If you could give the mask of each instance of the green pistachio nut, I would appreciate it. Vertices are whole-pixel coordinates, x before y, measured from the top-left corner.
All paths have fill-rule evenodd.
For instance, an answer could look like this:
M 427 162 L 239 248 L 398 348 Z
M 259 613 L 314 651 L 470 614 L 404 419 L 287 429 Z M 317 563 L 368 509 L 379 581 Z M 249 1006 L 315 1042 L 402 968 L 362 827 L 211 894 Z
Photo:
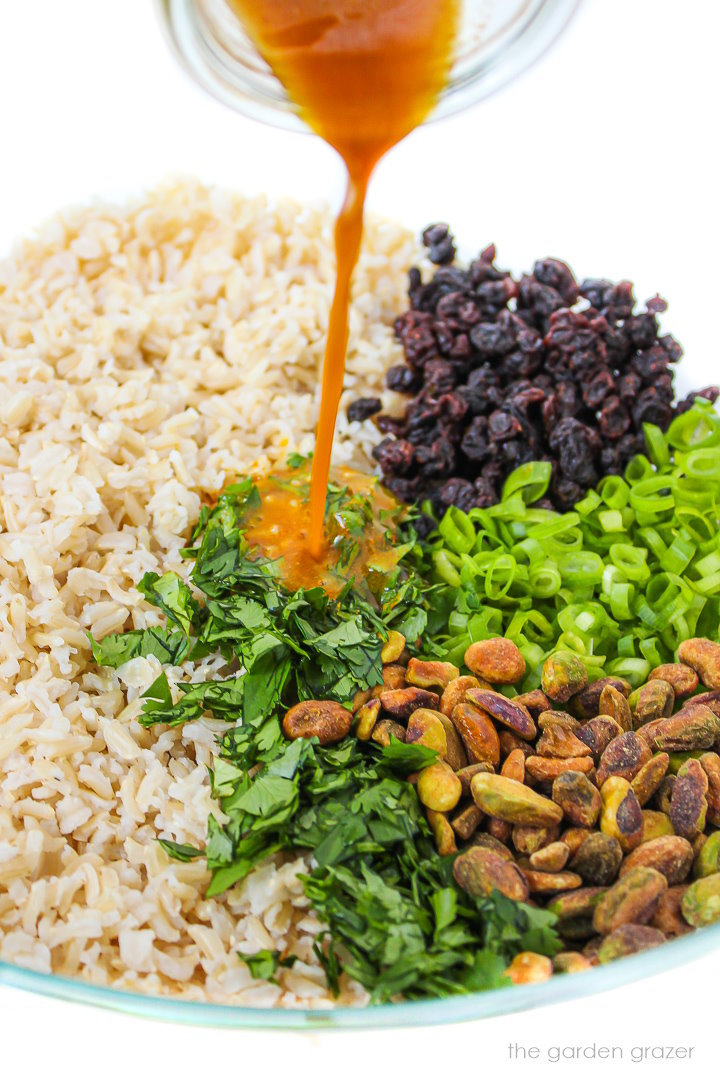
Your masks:
M 597 783 L 601 787 L 610 776 L 620 776 L 630 781 L 651 758 L 651 751 L 645 742 L 633 731 L 626 731 L 612 740 L 603 752 L 597 771 Z
M 720 832 L 716 832 L 709 836 L 700 849 L 695 859 L 693 866 L 693 874 L 695 878 L 704 878 L 720 872 Z
M 381 658 L 382 664 L 387 664 L 394 663 L 399 660 L 405 648 L 406 640 L 402 634 L 394 630 L 390 630 L 386 641 L 381 650 Z
M 487 814 L 512 824 L 538 826 L 548 826 L 561 823 L 563 814 L 562 809 L 556 804 L 523 784 L 504 776 L 479 773 L 471 780 L 471 793 L 476 804 Z
M 662 836 L 673 835 L 676 833 L 668 814 L 664 812 L 644 809 L 642 812 L 643 820 L 643 828 L 641 844 Z
M 529 892 L 528 885 L 523 872 L 515 863 L 504 858 L 494 851 L 478 846 L 472 846 L 456 858 L 453 867 L 453 874 L 458 885 L 472 896 L 478 898 L 490 896 L 495 889 L 509 898 L 518 901 L 528 900 Z
M 553 801 L 560 806 L 568 822 L 576 826 L 590 828 L 596 824 L 602 808 L 602 802 L 600 793 L 584 774 L 570 769 L 553 780 L 552 793 Z
M 669 885 L 682 883 L 690 872 L 694 855 L 692 845 L 685 838 L 675 835 L 663 835 L 642 843 L 627 856 L 619 871 L 621 879 L 638 867 L 650 867 L 662 873 Z
M 631 788 L 635 793 L 641 806 L 645 806 L 659 788 L 668 771 L 669 763 L 669 757 L 667 753 L 657 753 L 644 764 L 631 780 Z
M 416 743 L 434 750 L 442 757 L 446 757 L 447 751 L 447 739 L 443 723 L 439 718 L 441 714 L 429 709 L 417 709 L 409 718 L 406 733 L 406 740 L 407 744 Z
M 669 717 L 673 711 L 675 697 L 673 687 L 667 682 L 660 679 L 654 679 L 631 693 L 628 699 L 628 704 L 631 710 L 633 721 L 633 726 L 636 730 L 645 724 L 662 717 Z
M 618 928 L 605 937 L 598 951 L 598 961 L 603 964 L 643 951 L 663 943 L 666 939 L 665 934 L 660 930 L 652 926 L 631 924 L 626 924 Z
M 581 887 L 566 893 L 559 894 L 552 899 L 547 906 L 547 910 L 557 917 L 562 927 L 569 921 L 593 916 L 596 907 L 606 890 L 598 887 Z
M 417 792 L 420 802 L 428 809 L 441 812 L 449 812 L 456 807 L 460 799 L 462 791 L 461 782 L 445 762 L 437 762 L 420 771 L 417 781 Z
M 720 733 L 720 720 L 709 707 L 702 705 L 693 705 L 692 701 L 674 715 L 666 718 L 658 726 L 655 733 L 655 744 L 658 749 L 674 753 L 711 749 Z
M 447 814 L 431 810 L 427 810 L 427 816 L 428 822 L 432 828 L 437 851 L 442 856 L 457 853 L 457 847 L 455 837 L 455 833 L 446 815 Z
M 625 698 L 630 694 L 631 686 L 627 680 L 614 676 L 609 676 L 591 682 L 574 696 L 570 700 L 568 707 L 571 712 L 580 719 L 589 720 L 606 711 L 600 705 L 603 690 L 608 686 L 612 687 Z
M 457 837 L 463 841 L 467 841 L 474 835 L 484 816 L 482 811 L 472 802 L 457 813 L 451 820 L 451 825 Z
M 600 828 L 602 832 L 617 839 L 623 851 L 627 853 L 641 842 L 643 829 L 642 811 L 636 796 L 627 779 L 619 776 L 611 776 L 606 780 L 601 789 L 602 809 L 600 817 Z
M 529 711 L 523 706 L 495 691 L 481 688 L 469 689 L 466 694 L 466 701 L 483 710 L 496 721 L 502 724 L 524 740 L 531 740 L 535 738 L 536 732 L 536 725 Z
M 665 877 L 658 871 L 648 867 L 639 867 L 632 870 L 607 890 L 598 903 L 593 916 L 595 930 L 600 934 L 607 934 L 627 923 L 647 924 L 652 920 L 661 897 L 668 887 Z
M 557 953 L 553 959 L 553 970 L 555 974 L 571 974 L 583 971 L 590 970 L 591 966 L 590 962 L 582 953 L 574 951 L 565 951 Z
M 595 886 L 609 886 L 616 878 L 624 856 L 619 841 L 614 837 L 601 832 L 591 834 L 580 846 L 569 864 L 570 868 L 580 875 L 586 885 Z
M 705 638 L 694 638 L 682 642 L 678 650 L 678 657 L 680 661 L 687 664 L 697 672 L 703 685 L 710 691 L 720 689 L 720 645 Z
M 691 840 L 704 829 L 707 811 L 708 778 L 699 761 L 694 759 L 687 759 L 678 771 L 670 802 L 670 819 L 677 834 Z
M 562 703 L 568 701 L 586 687 L 588 683 L 587 671 L 581 659 L 574 654 L 567 651 L 558 651 L 547 658 L 543 666 L 541 679 L 543 692 L 553 701 Z
M 623 731 L 628 731 L 632 729 L 632 713 L 626 696 L 615 687 L 611 685 L 606 685 L 601 692 L 599 703 L 598 714 L 610 716 L 619 724 Z
M 444 690 L 450 682 L 459 677 L 459 669 L 451 663 L 436 661 L 427 661 L 411 658 L 408 662 L 406 673 L 406 680 L 409 686 L 413 686 L 425 689 L 435 689 Z
M 379 698 L 371 698 L 358 709 L 355 713 L 355 734 L 359 741 L 369 741 L 379 716 L 381 707 Z
M 685 920 L 692 926 L 697 928 L 707 926 L 720 920 L 720 873 L 717 873 L 701 878 L 690 885 L 683 897 L 681 908 Z

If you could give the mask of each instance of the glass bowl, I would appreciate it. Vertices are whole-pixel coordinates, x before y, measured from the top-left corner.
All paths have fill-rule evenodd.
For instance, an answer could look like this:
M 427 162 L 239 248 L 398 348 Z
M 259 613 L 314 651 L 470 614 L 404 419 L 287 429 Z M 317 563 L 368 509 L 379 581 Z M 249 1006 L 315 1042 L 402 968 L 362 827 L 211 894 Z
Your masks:
M 190 1025 L 229 1028 L 324 1029 L 382 1028 L 447 1023 L 499 1016 L 595 994 L 662 973 L 702 957 L 720 946 L 720 923 L 643 953 L 578 974 L 554 977 L 548 982 L 441 999 L 360 1008 L 312 1009 L 254 1008 L 186 1001 L 109 989 L 76 979 L 40 973 L 0 961 L 0 985 L 147 1018 Z M 193 79 L 229 107 L 252 117 L 295 130 L 307 130 L 284 91 L 255 50 L 223 0 L 155 0 L 176 54 Z M 572 15 L 581 0 L 464 0 L 461 31 L 451 79 L 430 119 L 445 117 L 486 97 L 523 71 L 552 44 Z
M 290 129 L 308 131 L 282 86 L 262 59 L 225 0 L 154 0 L 170 43 L 178 59 L 194 80 L 224 104 L 248 116 Z M 461 22 L 450 79 L 430 119 L 448 116 L 484 98 L 515 77 L 541 55 L 561 33 L 581 0 L 462 0 Z
M 339 1007 L 333 1010 L 259 1008 L 192 1002 L 125 992 L 92 985 L 88 982 L 39 973 L 0 962 L 0 984 L 73 1002 L 107 1008 L 148 1019 L 168 1021 L 189 1025 L 229 1028 L 324 1029 L 369 1029 L 450 1023 L 491 1017 L 549 1005 L 606 991 L 641 979 L 659 974 L 706 955 L 712 949 L 720 946 L 720 928 L 720 923 L 667 943 L 645 952 L 573 975 L 559 975 L 544 983 L 517 986 L 450 998 L 366 1007 Z

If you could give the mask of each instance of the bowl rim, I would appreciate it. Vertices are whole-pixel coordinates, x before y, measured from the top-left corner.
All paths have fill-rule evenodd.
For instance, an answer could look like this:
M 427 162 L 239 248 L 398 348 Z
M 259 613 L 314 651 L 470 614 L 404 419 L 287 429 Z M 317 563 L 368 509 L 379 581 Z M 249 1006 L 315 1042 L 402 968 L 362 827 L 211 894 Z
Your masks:
M 100 986 L 84 980 L 35 971 L 10 963 L 0 961 L 0 985 L 75 1003 L 104 1008 L 145 1018 L 193 1026 L 229 1028 L 258 1028 L 322 1030 L 375 1029 L 464 1022 L 519 1012 L 608 991 L 622 985 L 660 974 L 697 959 L 720 947 L 720 928 L 720 924 L 694 931 L 644 952 L 568 976 L 554 976 L 547 982 L 515 986 L 443 998 L 368 1006 L 341 1006 L 325 1009 L 249 1006 L 185 1000 Z

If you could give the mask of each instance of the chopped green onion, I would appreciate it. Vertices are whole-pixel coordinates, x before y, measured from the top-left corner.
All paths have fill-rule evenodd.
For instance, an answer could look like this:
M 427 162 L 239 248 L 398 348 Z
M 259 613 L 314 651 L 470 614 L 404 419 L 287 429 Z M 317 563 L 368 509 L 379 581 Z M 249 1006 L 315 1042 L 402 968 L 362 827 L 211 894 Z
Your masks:
M 502 492 L 502 501 L 506 502 L 512 495 L 518 493 L 526 504 L 531 504 L 542 498 L 546 493 L 550 483 L 552 472 L 552 463 L 548 461 L 528 462 L 514 470 L 505 481 Z
M 710 403 L 701 399 L 696 399 L 695 406 L 672 421 L 666 435 L 668 444 L 676 450 L 685 450 L 693 448 L 703 448 L 720 444 L 720 430 L 717 423 L 717 417 Z
M 517 569 L 517 563 L 511 554 L 498 555 L 488 569 L 485 579 L 485 587 L 488 598 L 497 600 L 506 596 L 514 581 Z
M 602 500 L 599 494 L 595 491 L 589 490 L 585 497 L 581 501 L 576 504 L 575 508 L 576 512 L 584 516 L 591 514 L 600 504 Z
M 502 635 L 503 625 L 503 613 L 498 609 L 486 607 L 483 612 L 475 615 L 468 621 L 468 629 L 473 641 L 486 639 Z
M 607 533 L 623 531 L 623 517 L 620 510 L 609 510 L 598 513 L 598 518 L 601 528 Z
M 610 606 L 613 617 L 619 622 L 632 619 L 632 605 L 635 593 L 635 588 L 631 583 L 615 582 L 611 587 L 609 593 Z
M 663 474 L 645 477 L 632 485 L 630 493 L 630 504 L 636 512 L 641 511 L 652 513 L 658 513 L 674 508 L 673 482 L 671 478 Z
M 628 680 L 634 688 L 644 684 L 651 669 L 650 663 L 644 659 L 628 657 L 620 657 L 617 659 L 609 662 L 606 666 L 606 670 L 608 674 L 624 678 Z
M 704 594 L 709 595 L 720 591 L 720 572 L 715 573 L 704 577 L 694 583 L 695 588 L 700 592 Z
M 658 639 L 654 637 L 644 639 L 639 642 L 639 649 L 645 659 L 651 664 L 653 668 L 658 667 L 663 664 L 663 655 L 660 650 Z
M 626 506 L 629 500 L 630 490 L 628 484 L 622 477 L 611 475 L 603 479 L 598 486 L 598 493 L 607 506 L 612 509 L 619 510 Z
M 666 551 L 666 546 L 656 528 L 649 527 L 638 530 L 638 535 L 641 540 L 652 552 L 656 559 L 661 559 Z
M 699 573 L 703 575 L 710 575 L 720 571 L 720 551 L 716 550 L 695 562 L 694 569 Z
M 610 548 L 609 554 L 614 564 L 627 580 L 641 582 L 646 581 L 651 575 L 647 565 L 647 549 L 623 543 L 615 543 Z
M 435 571 L 440 580 L 456 588 L 461 585 L 461 580 L 460 575 L 452 557 L 451 553 L 445 550 L 441 550 L 433 553 L 433 560 Z
M 700 480 L 715 480 L 720 478 L 720 455 L 715 447 L 710 448 L 702 448 L 693 450 L 685 455 L 683 463 L 686 473 L 692 478 Z
M 449 632 L 453 637 L 463 633 L 467 630 L 468 622 L 468 617 L 466 614 L 453 610 L 449 613 L 447 626 Z
M 578 513 L 571 512 L 563 515 L 556 515 L 551 519 L 545 523 L 536 525 L 529 530 L 528 535 L 533 538 L 538 540 L 543 539 L 556 538 L 563 533 L 569 530 L 580 523 L 580 517 Z
M 579 551 L 562 555 L 559 560 L 558 565 L 563 581 L 571 585 L 580 586 L 586 584 L 598 584 L 602 579 L 604 565 L 600 556 L 592 551 Z
M 700 544 L 713 541 L 717 538 L 718 530 L 717 520 L 712 520 L 690 507 L 681 506 L 677 508 L 676 516 L 686 532 Z
M 665 570 L 672 573 L 681 574 L 687 567 L 695 554 L 698 546 L 680 536 L 676 536 L 671 545 L 659 560 L 660 566 Z
M 635 657 L 636 653 L 635 644 L 635 639 L 633 633 L 620 638 L 617 643 L 617 652 L 619 657 Z
M 654 471 L 651 462 L 643 455 L 637 455 L 628 463 L 625 473 L 625 479 L 631 485 L 635 485 L 645 479 L 653 476 Z
M 470 552 L 476 543 L 476 535 L 474 526 L 468 515 L 458 508 L 451 505 L 446 512 L 438 526 L 438 530 L 448 546 L 454 553 L 461 554 Z
M 412 557 L 421 559 L 435 582 L 438 613 L 433 622 L 433 655 L 443 655 L 460 665 L 469 642 L 506 634 L 516 642 L 526 660 L 527 670 L 522 689 L 537 687 L 544 658 L 556 648 L 568 648 L 582 657 L 590 672 L 619 675 L 639 686 L 652 668 L 673 660 L 681 639 L 693 636 L 720 637 L 720 420 L 709 402 L 700 402 L 674 420 L 665 437 L 654 425 L 645 425 L 647 453 L 631 460 L 623 477 L 608 476 L 568 513 L 560 514 L 529 504 L 545 483 L 549 463 L 530 463 L 507 478 L 502 501 L 489 509 L 449 510 L 432 536 L 414 546 Z
M 548 642 L 553 640 L 553 626 L 540 612 L 533 610 L 522 612 L 516 612 L 513 617 L 505 632 L 505 636 L 516 642 L 521 638 L 538 643 L 543 641 Z
M 559 570 L 555 565 L 548 564 L 533 570 L 531 567 L 529 582 L 533 596 L 544 599 L 548 598 L 556 594 L 562 586 L 562 576 Z
M 670 459 L 670 455 L 667 441 L 661 429 L 656 425 L 646 422 L 643 426 L 643 432 L 649 457 L 653 464 L 657 468 L 665 468 L 669 463 Z

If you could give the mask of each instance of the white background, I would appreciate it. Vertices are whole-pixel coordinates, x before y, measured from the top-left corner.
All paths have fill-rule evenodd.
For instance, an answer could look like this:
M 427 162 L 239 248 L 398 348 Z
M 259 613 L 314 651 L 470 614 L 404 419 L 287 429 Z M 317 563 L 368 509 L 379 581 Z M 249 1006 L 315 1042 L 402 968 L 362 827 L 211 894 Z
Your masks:
M 720 12 L 707 0 L 588 0 L 555 50 L 514 85 L 464 115 L 415 133 L 382 164 L 372 189 L 371 206 L 415 228 L 436 219 L 450 220 L 467 252 L 495 240 L 501 263 L 519 271 L 548 253 L 567 259 L 580 276 L 632 277 L 642 300 L 658 291 L 672 302 L 664 323 L 686 346 L 679 384 L 685 390 L 720 378 L 715 324 L 718 317 L 717 111 L 720 100 Z M 96 196 L 121 196 L 180 172 L 252 192 L 266 190 L 314 200 L 339 198 L 342 174 L 331 152 L 310 137 L 286 134 L 240 118 L 205 97 L 180 74 L 160 35 L 150 0 L 0 0 L 0 250 L 55 209 Z M 708 1076 L 716 1073 L 718 953 L 676 971 L 599 997 L 491 1021 L 415 1031 L 320 1035 L 178 1029 L 41 999 L 0 986 L 0 1074 L 91 1078 L 257 1074 L 318 1077 L 471 1075 L 532 1076 L 579 1074 Z M 528 1046 L 614 1044 L 625 1048 L 625 1063 L 510 1063 L 506 1046 L 513 1040 Z M 694 1045 L 691 1062 L 632 1064 L 632 1046 Z

